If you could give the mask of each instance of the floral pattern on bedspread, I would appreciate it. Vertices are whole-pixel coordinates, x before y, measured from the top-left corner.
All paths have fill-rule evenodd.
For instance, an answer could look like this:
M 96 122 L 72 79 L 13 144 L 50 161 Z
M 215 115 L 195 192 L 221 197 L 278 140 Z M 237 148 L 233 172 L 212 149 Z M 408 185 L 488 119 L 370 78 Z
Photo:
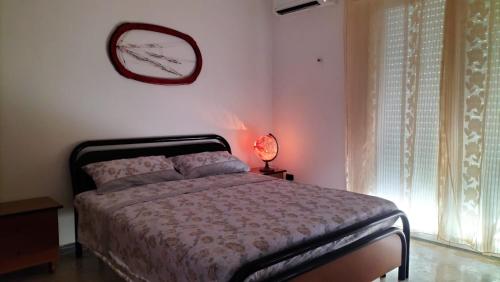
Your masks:
M 242 184 L 251 183 L 269 180 L 269 177 L 250 173 L 218 175 L 201 178 L 162 182 L 144 185 L 104 194 L 99 194 L 94 191 L 85 192 L 76 196 L 74 205 L 78 212 L 79 225 L 78 232 L 79 241 L 94 250 L 104 254 L 106 250 L 104 242 L 108 242 L 108 232 L 109 226 L 102 222 L 115 210 L 128 205 L 146 202 L 152 199 L 157 199 L 163 197 L 170 197 L 179 194 L 197 192 L 195 191 L 216 187 L 223 188 Z
M 138 280 L 161 281 L 228 281 L 240 266 L 261 257 L 365 219 L 397 209 L 393 203 L 379 198 L 343 191 L 285 181 L 250 173 L 241 173 L 146 185 L 104 195 L 88 192 L 77 196 L 75 204 L 81 217 L 79 228 L 79 241 L 103 254 L 109 254 L 130 270 Z M 275 268 L 266 273 L 260 272 L 249 280 L 258 280 L 280 268 Z M 335 244 L 321 248 L 322 252 L 333 249 Z

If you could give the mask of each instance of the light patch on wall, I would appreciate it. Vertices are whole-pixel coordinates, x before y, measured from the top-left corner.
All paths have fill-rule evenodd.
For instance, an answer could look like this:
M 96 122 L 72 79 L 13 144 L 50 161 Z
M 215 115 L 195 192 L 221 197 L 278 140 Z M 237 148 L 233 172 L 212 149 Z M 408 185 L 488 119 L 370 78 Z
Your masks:
M 219 109 L 221 110 L 208 112 L 205 115 L 207 120 L 215 126 L 225 129 L 232 130 L 247 130 L 245 123 L 234 113 L 230 111 L 223 109 Z
M 223 129 L 231 133 L 226 133 L 226 137 L 230 138 L 232 141 L 231 145 L 234 153 L 245 162 L 255 165 L 259 160 L 252 154 L 248 154 L 246 153 L 252 151 L 252 146 L 255 139 L 259 132 L 258 132 L 250 125 L 249 125 L 242 120 L 239 115 L 227 109 L 213 105 L 217 110 L 208 111 L 203 114 L 205 121 L 209 123 L 210 126 Z M 245 152 L 244 155 L 240 153 Z

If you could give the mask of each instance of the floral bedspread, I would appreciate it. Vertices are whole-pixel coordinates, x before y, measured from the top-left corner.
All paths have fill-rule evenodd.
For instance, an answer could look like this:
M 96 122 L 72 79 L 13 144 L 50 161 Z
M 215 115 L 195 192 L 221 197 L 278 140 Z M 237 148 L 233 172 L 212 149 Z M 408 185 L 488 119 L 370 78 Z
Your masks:
M 101 195 L 91 191 L 80 194 L 75 198 L 75 206 L 79 215 L 79 241 L 102 257 L 130 281 L 228 281 L 239 267 L 248 262 L 323 234 L 334 231 L 362 220 L 397 209 L 392 202 L 379 198 L 350 192 L 297 183 L 251 173 L 238 173 L 144 185 Z M 303 261 L 340 247 L 359 237 L 394 224 L 390 222 L 322 247 L 254 274 L 247 280 L 252 281 L 260 280 Z

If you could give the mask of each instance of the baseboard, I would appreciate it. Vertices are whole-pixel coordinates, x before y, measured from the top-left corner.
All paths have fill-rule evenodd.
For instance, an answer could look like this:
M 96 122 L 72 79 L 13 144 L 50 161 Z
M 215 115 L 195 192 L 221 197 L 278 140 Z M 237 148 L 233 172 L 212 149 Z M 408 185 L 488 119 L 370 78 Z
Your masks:
M 71 244 L 66 244 L 59 247 L 59 251 L 60 255 L 67 255 L 74 254 L 75 252 L 75 243 L 69 243 Z

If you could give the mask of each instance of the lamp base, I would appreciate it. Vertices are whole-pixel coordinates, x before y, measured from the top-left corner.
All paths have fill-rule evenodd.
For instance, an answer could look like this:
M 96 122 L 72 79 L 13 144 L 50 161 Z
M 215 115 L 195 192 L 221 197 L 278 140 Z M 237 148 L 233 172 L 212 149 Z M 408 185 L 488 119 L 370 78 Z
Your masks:
M 265 167 L 261 168 L 260 171 L 261 172 L 265 172 L 269 173 L 270 172 L 274 172 L 274 169 L 269 166 L 269 162 L 267 161 L 265 161 Z

